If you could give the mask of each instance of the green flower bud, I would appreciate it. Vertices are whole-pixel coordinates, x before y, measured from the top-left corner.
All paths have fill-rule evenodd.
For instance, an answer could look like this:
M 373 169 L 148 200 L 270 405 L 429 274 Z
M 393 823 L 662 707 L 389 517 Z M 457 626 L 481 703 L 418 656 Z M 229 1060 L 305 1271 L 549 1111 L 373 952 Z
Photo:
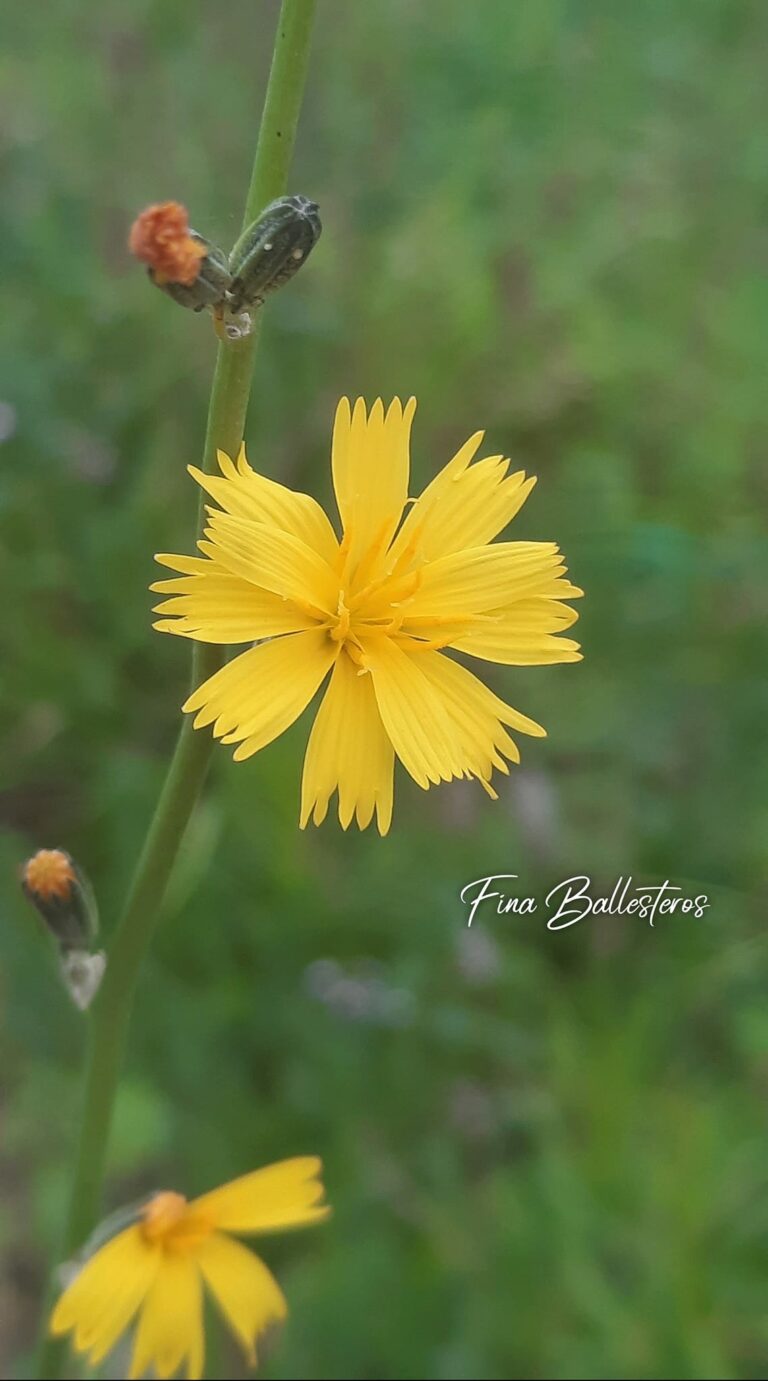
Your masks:
M 229 257 L 229 268 L 232 278 L 227 298 L 227 316 L 237 318 L 246 308 L 257 308 L 262 305 L 267 295 L 282 286 L 303 264 L 319 238 L 322 229 L 317 204 L 303 196 L 285 196 L 270 203 L 238 239 Z

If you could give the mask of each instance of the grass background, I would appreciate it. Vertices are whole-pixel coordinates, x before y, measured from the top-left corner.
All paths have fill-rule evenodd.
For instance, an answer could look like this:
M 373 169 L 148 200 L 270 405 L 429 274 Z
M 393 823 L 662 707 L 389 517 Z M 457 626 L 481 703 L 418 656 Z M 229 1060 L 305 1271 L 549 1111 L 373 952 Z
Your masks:
M 759 0 L 431 0 L 322 0 L 292 188 L 319 200 L 326 230 L 309 267 L 268 308 L 246 438 L 254 465 L 327 499 L 329 427 L 338 395 L 418 395 L 413 467 L 421 485 L 475 427 L 540 479 L 515 535 L 559 541 L 588 596 L 582 605 L 583 665 L 494 673 L 494 686 L 550 729 L 547 741 L 529 741 L 496 806 L 464 783 L 423 794 L 399 772 L 392 835 L 296 830 L 300 762 L 308 720 L 244 766 L 221 751 L 166 902 L 161 932 L 141 985 L 111 1154 L 110 1205 L 168 1184 L 194 1193 L 268 1160 L 308 1150 L 324 1155 L 335 1218 L 317 1233 L 262 1244 L 291 1301 L 291 1323 L 263 1369 L 268 1378 L 764 1377 L 766 1364 L 766 858 L 766 365 L 768 161 L 768 7 Z M 126 885 L 172 744 L 187 677 L 187 644 L 149 631 L 153 550 L 189 550 L 196 494 L 184 466 L 198 460 L 215 342 L 209 325 L 152 292 L 124 248 L 135 210 L 168 195 L 185 201 L 197 228 L 228 246 L 236 234 L 274 26 L 273 2 L 53 0 L 6 9 L 0 50 L 2 155 L 0 478 L 2 616 L 0 1034 L 0 1345 L 5 1376 L 25 1373 L 47 1253 L 55 1237 L 75 1129 L 82 1026 L 59 987 L 50 950 L 17 889 L 18 863 L 37 846 L 67 846 L 93 877 L 108 932 Z M 595 918 L 554 936 L 538 916 L 490 916 L 467 932 L 458 892 L 469 879 L 516 871 L 527 894 L 582 871 L 610 890 L 617 876 L 675 883 L 712 899 L 704 918 Z M 223 1340 L 211 1365 L 236 1376 L 239 1363 Z

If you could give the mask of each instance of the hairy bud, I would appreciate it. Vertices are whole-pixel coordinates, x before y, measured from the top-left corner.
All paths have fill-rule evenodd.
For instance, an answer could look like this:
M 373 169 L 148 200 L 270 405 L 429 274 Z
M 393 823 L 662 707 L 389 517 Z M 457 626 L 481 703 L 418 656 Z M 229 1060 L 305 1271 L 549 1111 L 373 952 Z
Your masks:
M 22 888 L 29 901 L 34 905 L 57 944 L 62 978 L 75 1005 L 83 1011 L 90 1003 L 97 990 L 104 972 L 106 961 L 103 952 L 91 953 L 92 945 L 98 930 L 98 915 L 95 899 L 89 882 L 68 853 L 59 849 L 41 849 L 23 865 L 21 877 Z
M 300 268 L 317 242 L 322 230 L 317 204 L 304 196 L 297 195 L 279 198 L 268 205 L 239 238 L 230 254 L 229 265 L 232 281 L 228 298 L 229 310 L 236 315 L 247 308 L 261 306 L 267 295 L 284 285 Z
M 22 870 L 22 888 L 63 950 L 82 948 L 89 945 L 99 928 L 95 900 L 89 884 L 68 853 L 59 849 L 41 849 L 27 861 Z

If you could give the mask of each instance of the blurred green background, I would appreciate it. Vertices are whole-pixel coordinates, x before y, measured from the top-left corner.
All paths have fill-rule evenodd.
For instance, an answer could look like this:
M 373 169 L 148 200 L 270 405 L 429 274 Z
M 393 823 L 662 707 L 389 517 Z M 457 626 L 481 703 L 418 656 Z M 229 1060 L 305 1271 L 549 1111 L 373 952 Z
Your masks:
M 399 771 L 392 835 L 297 831 L 299 772 L 309 718 L 254 760 L 236 767 L 223 749 L 193 823 L 139 995 L 111 1153 L 110 1206 L 166 1184 L 195 1193 L 266 1161 L 305 1151 L 323 1154 L 335 1217 L 322 1231 L 261 1244 L 290 1298 L 291 1321 L 263 1371 L 268 1378 L 764 1377 L 768 1356 L 766 1296 L 768 1027 L 766 934 L 766 670 L 768 6 L 761 0 L 322 1 L 291 189 L 318 199 L 326 229 L 310 265 L 268 308 L 246 438 L 256 468 L 327 498 L 330 424 L 338 395 L 418 395 L 413 467 L 420 486 L 476 427 L 540 481 L 512 535 L 559 541 L 587 598 L 582 603 L 583 665 L 491 671 L 494 686 L 549 728 L 547 741 L 528 740 L 497 805 L 463 782 L 424 794 Z M 38 846 L 66 846 L 92 875 L 108 931 L 125 889 L 173 741 L 188 674 L 188 644 L 150 631 L 152 552 L 190 550 L 196 492 L 184 469 L 200 452 L 215 343 L 210 326 L 152 291 L 124 248 L 131 217 L 150 200 L 180 198 L 199 229 L 228 246 L 238 226 L 275 22 L 276 4 L 187 0 L 55 0 L 5 8 L 0 59 L 2 183 L 0 449 L 2 624 L 0 1247 L 1 1374 L 25 1374 L 47 1255 L 56 1237 L 76 1126 L 82 1023 L 60 988 L 49 943 L 17 890 L 18 864 Z M 544 914 L 480 918 L 470 931 L 457 894 L 466 881 L 494 872 L 520 873 L 520 891 L 537 895 L 577 872 L 609 890 L 621 874 L 710 895 L 705 919 L 597 917 L 552 935 Z M 241 1364 L 222 1338 L 210 1367 L 235 1376 Z

